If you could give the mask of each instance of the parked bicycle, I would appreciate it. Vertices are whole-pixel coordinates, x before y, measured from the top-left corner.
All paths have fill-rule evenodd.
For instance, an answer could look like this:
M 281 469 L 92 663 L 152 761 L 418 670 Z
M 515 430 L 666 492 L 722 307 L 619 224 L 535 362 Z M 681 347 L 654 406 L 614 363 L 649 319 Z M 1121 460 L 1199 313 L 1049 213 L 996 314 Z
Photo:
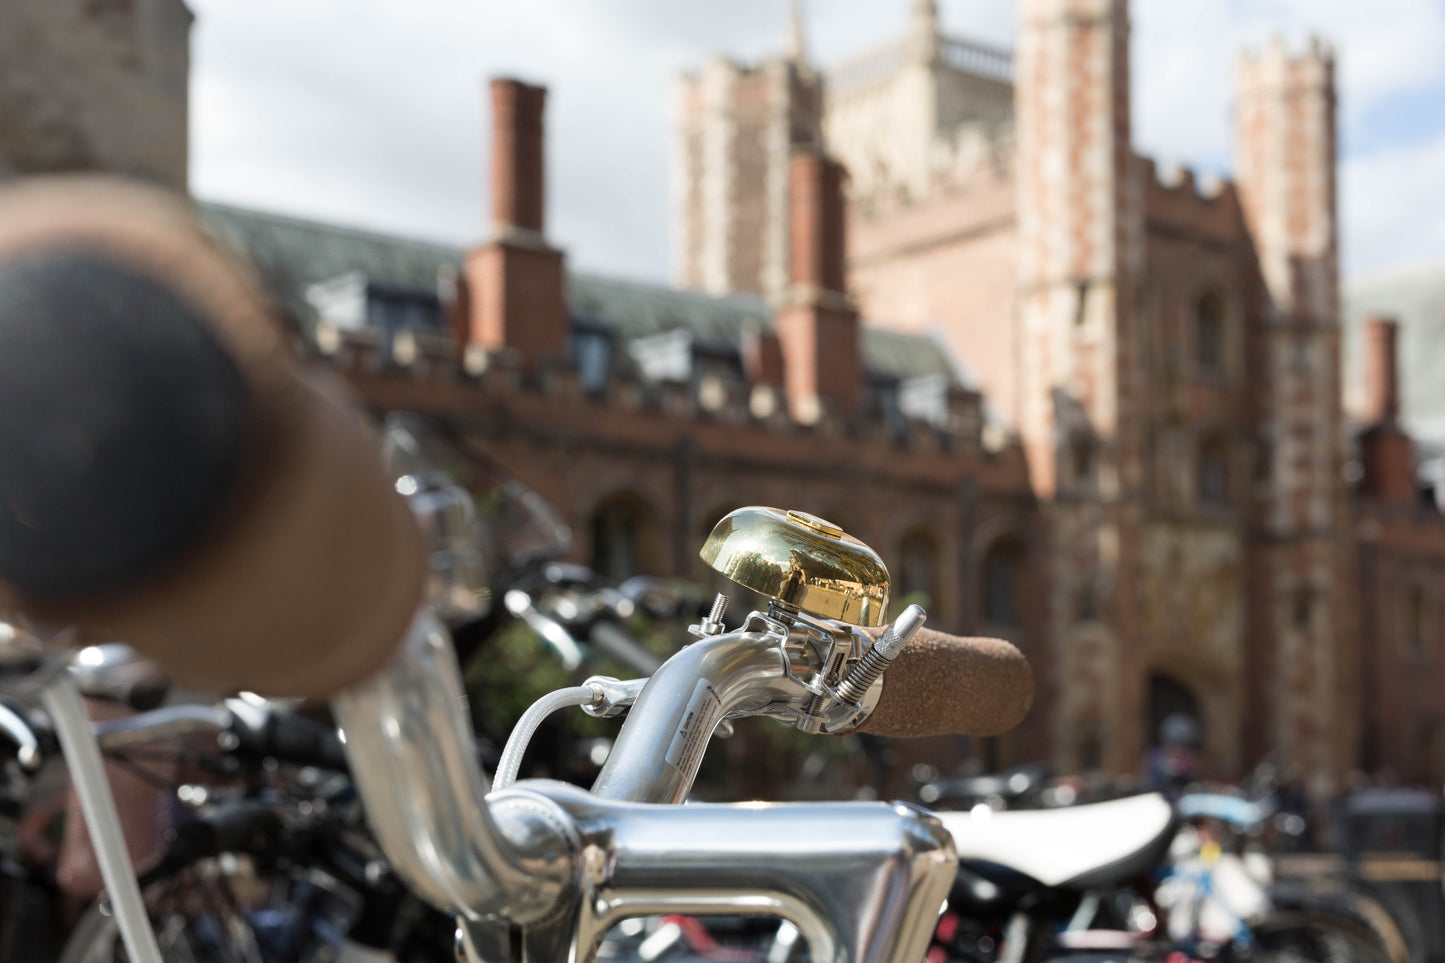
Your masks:
M 809 732 L 992 733 L 1011 727 L 1026 710 L 1032 691 L 1026 663 L 1007 643 L 959 639 L 922 628 L 923 612 L 913 606 L 876 639 L 857 626 L 882 627 L 888 600 L 887 572 L 871 551 L 819 518 L 767 509 L 742 509 L 722 521 L 703 550 L 709 564 L 773 601 L 730 632 L 711 621 L 639 689 L 595 680 L 589 708 L 603 714 L 631 704 L 613 750 L 591 790 L 532 780 L 490 794 L 475 753 L 452 646 L 422 593 L 427 551 L 355 414 L 293 365 L 256 289 L 180 212 L 148 194 L 74 182 L 18 188 L 0 206 L 0 442 L 15 456 L 10 515 L 0 515 L 0 572 L 8 602 L 28 619 L 21 640 L 44 655 L 34 682 L 54 721 L 97 845 L 117 924 L 132 962 L 160 959 L 88 725 L 61 664 L 74 627 L 124 637 L 192 685 L 331 698 L 356 786 L 382 852 L 418 896 L 458 916 L 463 950 L 474 960 L 591 958 L 610 925 L 624 918 L 672 913 L 780 916 L 799 929 L 816 959 L 902 963 L 922 956 L 955 870 L 950 839 L 936 818 L 918 808 L 880 803 L 681 805 L 712 732 L 724 718 L 760 714 Z M 81 448 L 53 444 L 58 437 L 84 438 Z

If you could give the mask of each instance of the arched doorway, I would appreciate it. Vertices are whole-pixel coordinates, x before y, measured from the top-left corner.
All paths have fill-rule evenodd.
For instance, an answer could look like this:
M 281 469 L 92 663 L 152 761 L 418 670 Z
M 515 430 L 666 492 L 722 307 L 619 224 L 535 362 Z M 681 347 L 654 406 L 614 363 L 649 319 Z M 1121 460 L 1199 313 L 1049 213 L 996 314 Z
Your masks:
M 1161 730 L 1166 719 L 1177 716 L 1192 719 L 1196 727 L 1198 748 L 1203 746 L 1203 727 L 1204 721 L 1197 696 L 1189 686 L 1171 675 L 1155 671 L 1149 676 L 1145 723 L 1146 727 L 1146 743 L 1151 747 L 1161 745 Z

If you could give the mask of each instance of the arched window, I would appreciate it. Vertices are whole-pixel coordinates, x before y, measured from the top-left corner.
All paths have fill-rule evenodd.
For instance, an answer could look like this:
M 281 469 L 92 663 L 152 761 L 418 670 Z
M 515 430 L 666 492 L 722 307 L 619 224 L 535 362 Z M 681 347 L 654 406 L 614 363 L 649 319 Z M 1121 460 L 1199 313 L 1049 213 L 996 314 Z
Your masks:
M 982 610 L 984 622 L 990 625 L 1008 627 L 1021 625 L 1021 596 L 1024 556 L 1021 544 L 1014 538 L 1006 537 L 994 542 L 984 557 L 982 572 L 983 605 Z
M 657 529 L 655 513 L 644 499 L 628 493 L 618 493 L 602 499 L 594 509 L 589 521 L 591 540 L 591 568 L 606 579 L 617 582 L 655 568 L 657 559 L 656 545 Z
M 1197 465 L 1197 494 L 1199 503 L 1204 506 L 1220 507 L 1229 504 L 1229 487 L 1227 449 L 1224 440 L 1217 436 L 1207 436 L 1200 444 Z
M 1418 584 L 1409 588 L 1406 601 L 1406 614 L 1407 642 L 1410 654 L 1416 658 L 1423 658 L 1427 653 L 1426 618 L 1426 608 L 1424 592 Z
M 898 578 L 894 582 L 894 597 L 923 605 L 935 617 L 938 613 L 935 609 L 940 606 L 938 548 L 933 536 L 921 529 L 913 529 L 903 535 L 900 541 Z
M 1194 304 L 1194 323 L 1196 358 L 1200 368 L 1213 372 L 1223 371 L 1225 364 L 1225 306 L 1223 297 L 1217 290 L 1211 290 L 1200 296 Z
M 1293 621 L 1295 628 L 1303 631 L 1308 630 L 1313 626 L 1315 611 L 1315 591 L 1307 586 L 1296 589 L 1293 596 Z
M 1091 437 L 1082 434 L 1074 436 L 1070 444 L 1071 472 L 1075 486 L 1082 491 L 1092 490 L 1094 486 L 1096 457 L 1095 444 Z

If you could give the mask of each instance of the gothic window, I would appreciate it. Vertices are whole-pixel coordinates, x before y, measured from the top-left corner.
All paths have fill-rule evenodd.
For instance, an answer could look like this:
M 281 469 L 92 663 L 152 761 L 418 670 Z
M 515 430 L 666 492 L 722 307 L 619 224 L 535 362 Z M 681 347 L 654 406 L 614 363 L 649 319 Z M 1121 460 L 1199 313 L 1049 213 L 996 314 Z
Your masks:
M 1310 628 L 1313 622 L 1314 606 L 1314 593 L 1311 588 L 1306 587 L 1295 590 L 1293 602 L 1293 620 L 1295 628 L 1302 631 Z
M 592 569 L 609 581 L 619 582 L 633 575 L 645 572 L 653 567 L 656 553 L 654 544 L 658 529 L 654 512 L 644 499 L 627 493 L 619 493 L 607 497 L 598 503 L 589 520 L 592 551 L 590 561 Z
M 1225 365 L 1225 308 L 1223 296 L 1217 291 L 1211 290 L 1198 298 L 1194 307 L 1194 318 L 1196 358 L 1200 367 L 1208 372 L 1221 372 Z
M 1298 334 L 1291 343 L 1291 364 L 1296 372 L 1305 373 L 1311 369 L 1313 360 L 1313 353 L 1310 339 L 1307 335 Z
M 1095 446 L 1093 440 L 1086 436 L 1078 436 L 1073 439 L 1070 452 L 1072 473 L 1076 486 L 1081 490 L 1086 491 L 1092 489 L 1094 481 L 1095 465 Z
M 938 582 L 938 547 L 932 536 L 922 529 L 913 529 L 904 535 L 900 542 L 900 558 L 899 577 L 896 584 L 899 598 L 920 604 L 929 609 L 932 616 L 937 614 L 934 610 L 941 604 Z
M 1005 537 L 995 542 L 986 553 L 982 567 L 983 579 L 983 619 L 986 624 L 1007 627 L 1018 626 L 1021 622 L 1021 603 L 1020 596 L 1023 578 L 1023 553 L 1021 544 L 1013 538 Z
M 1426 605 L 1423 589 L 1416 584 L 1408 590 L 1406 601 L 1406 637 L 1409 653 L 1416 658 L 1422 658 L 1427 654 L 1426 619 Z
M 1200 446 L 1197 467 L 1197 492 L 1199 505 L 1211 507 L 1223 507 L 1229 504 L 1227 449 L 1223 439 L 1216 436 L 1206 438 Z
M 1074 596 L 1075 620 L 1081 622 L 1091 622 L 1098 618 L 1097 593 L 1093 580 L 1087 580 L 1076 588 Z
M 1274 446 L 1270 438 L 1262 436 L 1257 439 L 1254 454 L 1254 477 L 1256 482 L 1267 482 L 1271 479 L 1273 471 Z

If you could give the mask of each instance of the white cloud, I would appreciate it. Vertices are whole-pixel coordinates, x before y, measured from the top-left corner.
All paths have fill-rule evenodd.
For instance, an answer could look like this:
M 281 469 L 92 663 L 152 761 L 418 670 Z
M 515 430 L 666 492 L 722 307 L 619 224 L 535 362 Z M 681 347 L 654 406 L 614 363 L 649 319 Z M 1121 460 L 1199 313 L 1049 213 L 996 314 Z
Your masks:
M 786 0 L 613 0 L 546 0 L 495 5 L 439 0 L 191 0 L 198 19 L 194 34 L 193 184 L 205 196 L 415 235 L 469 242 L 485 232 L 487 117 L 484 78 L 506 72 L 549 84 L 550 231 L 583 268 L 665 280 L 668 270 L 668 163 L 674 76 L 714 51 L 756 57 L 782 48 L 787 20 Z M 1402 93 L 1445 80 L 1445 6 L 1424 0 L 1134 0 L 1133 88 L 1136 141 L 1145 152 L 1218 170 L 1229 166 L 1233 61 L 1239 49 L 1281 31 L 1297 43 L 1311 30 L 1340 42 L 1344 143 L 1353 152 L 1352 125 Z M 1411 178 L 1429 198 L 1430 142 L 1350 157 L 1342 182 L 1348 264 L 1383 264 L 1376 253 L 1401 250 L 1426 231 L 1386 220 L 1385 210 L 1419 219 L 1424 204 L 1362 204 L 1353 196 L 1381 175 L 1394 186 Z M 910 0 L 812 0 L 807 4 L 811 51 L 824 62 L 835 62 L 906 30 Z M 1000 0 L 941 0 L 945 30 L 1011 46 L 1016 17 L 1014 4 Z
M 1340 186 L 1343 228 L 1349 241 L 1346 267 L 1351 274 L 1364 274 L 1413 262 L 1445 261 L 1445 130 L 1427 142 L 1406 148 L 1386 149 L 1346 161 L 1341 168 Z

